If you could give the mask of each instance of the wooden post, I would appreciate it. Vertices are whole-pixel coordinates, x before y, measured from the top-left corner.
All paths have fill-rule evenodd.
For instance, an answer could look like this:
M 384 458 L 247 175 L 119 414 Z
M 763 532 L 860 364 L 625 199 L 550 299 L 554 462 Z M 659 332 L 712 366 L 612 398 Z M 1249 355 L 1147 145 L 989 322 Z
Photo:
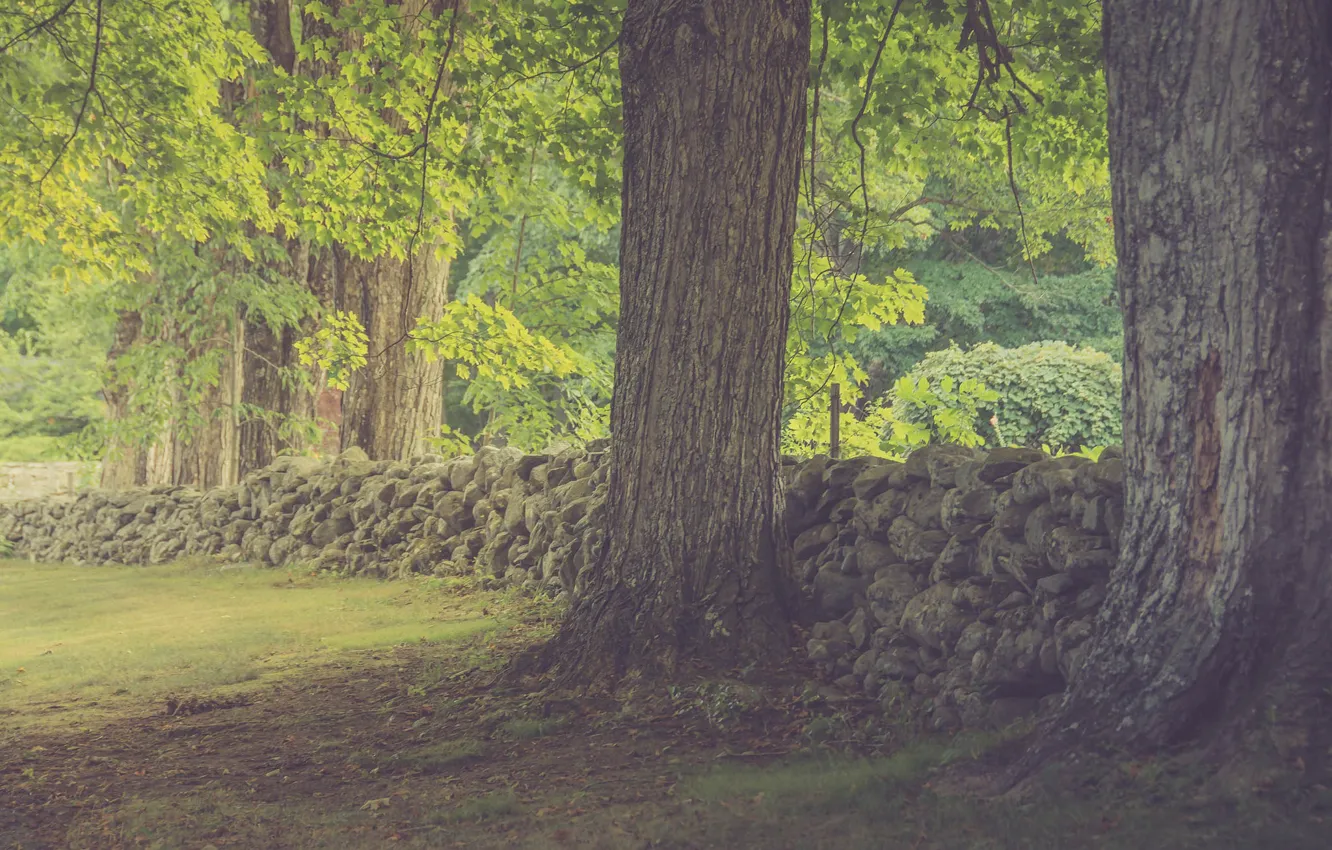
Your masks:
M 836 460 L 839 456 L 840 448 L 840 384 L 832 383 L 830 391 L 830 457 Z

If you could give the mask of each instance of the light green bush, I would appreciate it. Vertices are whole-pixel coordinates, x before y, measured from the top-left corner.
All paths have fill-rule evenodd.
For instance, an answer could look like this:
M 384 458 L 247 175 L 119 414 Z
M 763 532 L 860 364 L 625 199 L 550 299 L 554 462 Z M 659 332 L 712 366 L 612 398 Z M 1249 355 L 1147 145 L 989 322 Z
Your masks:
M 1007 349 L 988 342 L 965 351 L 955 347 L 930 354 L 907 374 L 907 387 L 926 381 L 935 386 L 945 377 L 958 381 L 975 381 L 997 394 L 997 400 L 977 406 L 975 427 L 989 445 L 1049 446 L 1060 451 L 1122 442 L 1121 403 L 1122 376 L 1119 365 L 1106 353 L 1052 341 Z M 888 397 L 896 416 L 903 421 L 928 427 L 938 414 L 895 388 Z

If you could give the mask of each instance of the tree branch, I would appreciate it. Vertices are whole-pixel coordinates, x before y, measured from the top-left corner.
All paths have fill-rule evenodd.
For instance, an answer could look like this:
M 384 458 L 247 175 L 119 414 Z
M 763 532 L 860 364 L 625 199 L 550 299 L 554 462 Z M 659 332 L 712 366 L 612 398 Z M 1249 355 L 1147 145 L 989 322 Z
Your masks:
M 76 0 L 68 0 L 48 17 L 30 26 L 12 38 L 2 46 L 0 46 L 0 54 L 4 53 L 16 44 L 45 29 L 70 11 Z M 99 1 L 98 16 L 100 25 L 100 3 Z
M 63 142 L 52 161 L 37 182 L 37 192 L 40 193 L 45 180 L 53 171 L 79 132 L 88 104 L 96 85 L 98 68 L 102 46 L 103 24 L 103 0 L 97 0 L 96 13 L 96 28 L 88 84 L 86 88 L 70 134 Z

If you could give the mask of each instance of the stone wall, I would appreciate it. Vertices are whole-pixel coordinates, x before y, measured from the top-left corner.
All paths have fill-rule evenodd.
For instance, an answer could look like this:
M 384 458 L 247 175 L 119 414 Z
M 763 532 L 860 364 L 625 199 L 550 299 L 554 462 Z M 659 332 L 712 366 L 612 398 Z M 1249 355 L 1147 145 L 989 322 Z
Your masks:
M 141 490 L 89 491 L 76 496 L 0 505 L 0 535 L 14 543 L 16 554 L 36 560 L 157 565 L 187 555 L 278 565 L 301 564 L 353 574 L 394 576 L 411 573 L 458 574 L 479 569 L 496 578 L 558 592 L 575 579 L 583 537 L 593 536 L 587 515 L 604 482 L 604 445 L 547 456 L 487 447 L 472 456 L 444 461 L 430 455 L 405 463 L 371 461 L 357 448 L 326 461 L 302 457 L 282 457 L 269 467 L 246 476 L 238 485 L 204 492 L 182 487 L 160 486 Z
M 881 700 L 886 710 L 913 709 L 939 729 L 1004 725 L 1059 694 L 1079 662 L 1114 559 L 1122 517 L 1122 461 L 1112 448 L 1095 463 L 1076 457 L 1053 459 L 1030 449 L 997 449 L 986 454 L 952 446 L 931 446 L 900 463 L 877 459 L 787 461 L 783 466 L 789 528 L 799 572 L 817 622 L 806 650 L 839 687 Z M 427 455 L 410 463 L 372 462 L 355 448 L 329 461 L 285 457 L 233 487 L 204 492 L 170 487 L 118 492 L 93 491 L 67 497 L 0 505 L 0 532 L 20 555 L 44 561 L 151 564 L 191 555 L 382 576 L 482 573 L 493 580 L 556 595 L 581 592 L 587 565 L 605 537 L 598 523 L 606 479 L 605 443 L 552 455 L 524 455 L 513 449 L 482 448 L 475 456 L 444 461 Z
M 810 656 L 843 688 L 881 700 L 886 710 L 908 707 L 923 712 L 935 728 L 1003 726 L 1059 695 L 1079 664 L 1116 555 L 1123 514 L 1123 466 L 1118 450 L 1108 449 L 1095 464 L 1082 457 L 1051 458 L 1038 451 L 999 448 L 981 456 L 960 447 L 932 446 L 914 453 L 904 464 L 865 458 L 832 463 L 818 458 L 791 469 L 787 514 L 801 576 L 810 586 L 819 619 L 807 648 Z

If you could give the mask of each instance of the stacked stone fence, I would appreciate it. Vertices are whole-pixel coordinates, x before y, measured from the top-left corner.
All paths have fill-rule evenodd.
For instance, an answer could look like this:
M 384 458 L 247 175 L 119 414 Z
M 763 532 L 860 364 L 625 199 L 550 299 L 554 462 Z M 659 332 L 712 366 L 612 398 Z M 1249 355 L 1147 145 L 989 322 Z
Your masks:
M 1122 461 L 1112 448 L 1095 463 L 1080 457 L 1053 458 L 1027 449 L 995 449 L 986 454 L 955 446 L 931 446 L 900 463 L 873 458 L 784 462 L 788 525 L 798 569 L 817 619 L 807 653 L 839 687 L 881 700 L 886 708 L 911 707 L 939 729 L 1004 725 L 1059 694 L 1080 660 L 1114 560 L 1122 517 Z M 237 486 L 204 492 L 178 487 L 104 491 L 0 504 L 0 534 L 20 556 L 47 562 L 160 564 L 188 555 L 379 576 L 485 574 L 492 582 L 523 586 L 555 596 L 580 594 L 605 534 L 598 521 L 605 491 L 607 444 L 546 455 L 525 455 L 515 449 L 487 447 L 463 458 L 418 457 L 409 463 L 370 461 L 356 448 L 327 461 L 289 456 L 247 476 Z

